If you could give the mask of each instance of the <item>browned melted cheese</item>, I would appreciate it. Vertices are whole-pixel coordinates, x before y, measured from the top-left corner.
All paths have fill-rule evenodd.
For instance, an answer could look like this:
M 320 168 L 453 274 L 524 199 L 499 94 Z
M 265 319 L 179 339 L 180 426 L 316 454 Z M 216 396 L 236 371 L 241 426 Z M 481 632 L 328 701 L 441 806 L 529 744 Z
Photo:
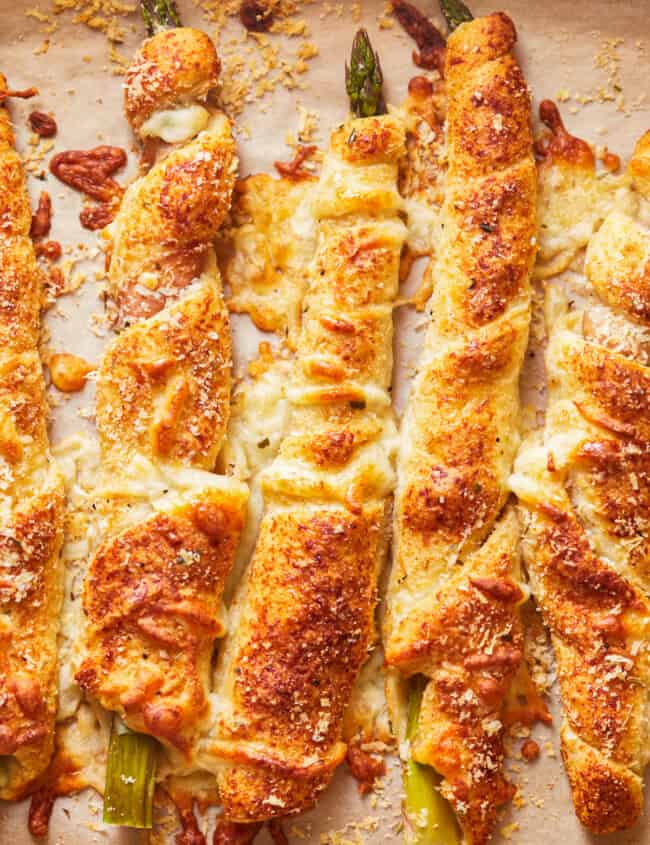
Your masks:
M 229 288 L 228 306 L 234 313 L 248 313 L 257 327 L 265 331 L 273 331 L 288 339 L 290 347 L 295 347 L 300 326 L 302 300 L 308 281 L 306 269 L 315 249 L 316 225 L 311 212 L 310 198 L 313 193 L 315 176 L 296 181 L 286 177 L 278 179 L 266 174 L 257 174 L 240 181 L 236 186 L 231 225 L 224 228 L 218 244 L 218 254 L 225 281 Z
M 578 225 L 585 224 L 584 270 L 570 277 L 580 294 L 570 305 L 573 287 L 564 290 L 555 279 L 547 290 L 546 319 L 549 341 L 546 359 L 550 390 L 545 429 L 529 438 L 518 458 L 512 485 L 522 502 L 527 525 L 524 547 L 532 584 L 554 642 L 564 713 L 562 750 L 578 817 L 592 832 L 607 833 L 634 825 L 642 809 L 643 770 L 648 760 L 648 708 L 650 632 L 650 603 L 648 599 L 650 504 L 649 400 L 650 376 L 644 343 L 634 342 L 649 329 L 646 266 L 650 235 L 638 221 L 630 188 L 606 176 L 599 208 L 583 210 L 582 199 L 575 206 L 573 182 L 594 171 L 594 163 L 578 143 L 549 143 L 550 156 L 560 157 L 567 176 L 558 186 L 557 202 L 571 206 Z M 643 202 L 647 202 L 647 141 L 640 141 L 629 169 Z M 554 178 L 552 161 L 543 161 L 540 172 L 541 183 Z M 554 225 L 553 204 L 547 205 L 540 219 Z M 554 133 L 566 134 L 552 115 Z M 595 216 L 605 217 L 593 234 Z M 624 206 L 620 202 L 621 191 L 629 193 Z
M 650 325 L 650 245 L 645 228 L 629 215 L 623 212 L 609 214 L 602 225 L 597 235 L 590 243 L 587 258 L 589 280 L 602 300 L 612 309 L 645 326 Z
M 495 827 L 497 810 L 514 792 L 503 776 L 504 703 L 523 656 L 523 631 L 518 608 L 525 595 L 519 587 L 518 523 L 511 509 L 503 510 L 509 495 L 507 482 L 518 441 L 518 379 L 527 342 L 530 317 L 530 276 L 535 253 L 535 178 L 527 87 L 511 51 L 515 42 L 514 26 L 504 14 L 496 14 L 462 26 L 449 38 L 445 67 L 448 168 L 433 277 L 432 322 L 401 431 L 400 478 L 396 503 L 394 566 L 389 587 L 385 658 L 397 678 L 423 674 L 427 679 L 417 734 L 411 742 L 412 757 L 435 768 L 443 777 L 442 791 L 452 804 L 468 842 L 486 843 Z M 390 703 L 397 726 L 402 701 L 392 693 Z
M 395 433 L 390 404 L 392 309 L 398 283 L 400 254 L 407 230 L 399 219 L 398 163 L 406 150 L 401 122 L 387 116 L 349 122 L 335 131 L 312 202 L 319 221 L 317 251 L 309 272 L 309 286 L 293 372 L 286 391 L 290 409 L 287 431 L 277 457 L 260 476 L 266 507 L 252 561 L 231 610 L 233 624 L 217 669 L 216 690 L 221 710 L 216 734 L 205 742 L 205 752 L 214 758 L 226 819 L 238 822 L 255 822 L 295 813 L 313 804 L 347 754 L 342 737 L 344 717 L 356 679 L 375 637 L 374 622 L 378 574 L 386 549 L 386 498 L 392 488 Z
M 63 489 L 61 477 L 50 457 L 46 428 L 48 411 L 38 346 L 42 289 L 42 280 L 29 236 L 31 213 L 22 165 L 14 147 L 14 139 L 6 108 L 0 108 L 0 798 L 13 800 L 25 796 L 47 766 L 52 753 L 57 695 L 57 667 L 56 644 L 63 585 L 59 554 L 62 538 L 63 510 Z M 6 80 L 0 74 L 0 95 L 7 93 Z
M 559 275 L 579 259 L 592 234 L 613 209 L 628 213 L 633 212 L 635 204 L 628 174 L 614 175 L 597 171 L 595 156 L 586 142 L 570 134 L 565 128 L 557 107 L 550 100 L 540 103 L 540 117 L 548 129 L 535 143 L 535 150 L 538 161 L 538 189 L 539 249 L 534 276 L 544 279 Z

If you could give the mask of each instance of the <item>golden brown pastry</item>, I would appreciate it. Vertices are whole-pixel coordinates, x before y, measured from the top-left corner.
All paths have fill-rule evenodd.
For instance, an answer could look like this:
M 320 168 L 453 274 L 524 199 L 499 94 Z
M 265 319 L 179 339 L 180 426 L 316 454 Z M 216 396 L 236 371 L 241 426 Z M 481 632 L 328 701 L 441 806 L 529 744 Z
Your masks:
M 0 799 L 22 798 L 48 765 L 53 749 L 54 723 L 57 705 L 57 666 L 56 643 L 63 586 L 59 553 L 62 540 L 63 508 L 63 489 L 61 477 L 50 456 L 47 432 L 48 408 L 38 346 L 43 289 L 42 279 L 30 238 L 31 212 L 21 160 L 14 149 L 14 139 L 7 110 L 0 106 L 0 545 Z M 7 91 L 6 79 L 0 74 L 0 102 Z
M 247 492 L 243 483 L 211 473 L 226 430 L 229 407 L 231 350 L 228 319 L 211 242 L 228 209 L 238 163 L 230 125 L 224 116 L 215 113 L 195 139 L 169 152 L 146 175 L 129 186 L 113 226 L 108 291 L 121 332 L 104 354 L 97 383 L 97 417 L 102 455 L 97 503 L 102 541 L 88 569 L 83 600 L 85 623 L 76 678 L 83 689 L 109 710 L 118 712 L 132 729 L 149 733 L 185 753 L 207 720 L 210 667 L 215 638 L 222 635 L 221 598 L 242 529 Z M 197 31 L 174 30 L 148 40 L 133 64 L 159 83 L 163 104 L 185 107 L 188 97 L 205 91 L 192 76 L 204 67 L 219 68 L 211 41 Z M 133 101 L 136 72 L 132 70 L 127 86 L 127 107 Z M 168 69 L 170 38 L 176 53 Z M 205 58 L 194 66 L 197 50 Z M 177 102 L 164 91 L 176 91 Z
M 401 430 L 394 528 L 394 554 L 385 631 L 386 662 L 391 669 L 388 691 L 398 738 L 404 739 L 403 707 L 409 679 L 421 674 L 427 678 L 417 729 L 409 748 L 414 760 L 432 767 L 442 776 L 441 791 L 454 808 L 467 843 L 485 843 L 494 829 L 497 808 L 513 794 L 503 774 L 503 704 L 522 657 L 523 639 L 518 607 L 525 595 L 519 584 L 519 529 L 508 500 L 507 482 L 518 443 L 519 375 L 527 342 L 530 317 L 530 275 L 535 253 L 535 180 L 527 87 L 512 52 L 517 37 L 510 19 L 499 13 L 460 26 L 448 39 L 445 67 L 448 171 L 433 273 L 434 293 L 430 305 L 432 320 Z
M 650 288 L 648 276 L 650 233 L 640 221 L 648 218 L 648 134 L 638 144 L 627 176 L 602 181 L 600 206 L 611 209 L 596 232 L 590 228 L 586 256 L 579 254 L 569 273 L 551 282 L 546 290 L 547 366 L 549 392 L 545 429 L 527 439 L 517 459 L 512 485 L 519 497 L 526 526 L 524 552 L 532 587 L 552 635 L 564 712 L 561 734 L 562 752 L 579 820 L 596 834 L 628 828 L 638 820 L 643 804 L 643 770 L 649 759 L 648 710 L 650 683 L 650 603 L 649 598 L 650 472 L 650 380 L 648 334 L 650 323 Z M 595 162 L 585 142 L 557 145 L 558 133 L 569 139 L 550 103 L 543 104 L 553 130 L 540 171 L 540 183 L 557 182 L 557 169 L 576 174 L 572 181 L 596 180 Z M 574 206 L 576 224 L 589 222 L 596 212 Z M 622 181 L 631 177 L 641 197 L 640 204 Z M 571 154 L 580 144 L 584 154 L 579 160 Z M 629 193 L 622 205 L 620 190 Z M 545 210 L 552 220 L 552 205 Z
M 399 120 L 388 116 L 351 121 L 335 130 L 312 203 L 319 223 L 316 256 L 309 268 L 309 284 L 293 373 L 287 391 L 290 408 L 287 432 L 278 456 L 260 476 L 266 506 L 253 559 L 231 610 L 231 626 L 217 669 L 215 689 L 221 707 L 216 727 L 205 751 L 216 759 L 220 794 L 226 818 L 243 823 L 292 814 L 312 805 L 347 752 L 341 738 L 343 718 L 353 686 L 375 636 L 374 618 L 378 575 L 387 547 L 386 505 L 394 480 L 395 431 L 390 404 L 392 357 L 392 309 L 397 290 L 400 254 L 407 230 L 399 217 L 402 202 L 397 190 L 398 163 L 405 152 L 404 132 Z

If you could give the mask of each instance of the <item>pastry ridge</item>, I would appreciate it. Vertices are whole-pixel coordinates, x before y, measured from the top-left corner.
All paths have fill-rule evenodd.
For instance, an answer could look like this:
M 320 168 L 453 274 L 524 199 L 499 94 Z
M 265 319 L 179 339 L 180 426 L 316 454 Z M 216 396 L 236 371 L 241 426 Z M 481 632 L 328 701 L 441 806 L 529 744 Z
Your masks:
M 188 755 L 208 721 L 211 661 L 215 639 L 224 632 L 220 606 L 225 582 L 232 566 L 244 521 L 248 489 L 237 480 L 212 474 L 228 421 L 230 395 L 231 341 L 219 274 L 211 243 L 227 212 L 238 166 L 229 120 L 216 112 L 196 138 L 170 151 L 128 189 L 113 225 L 108 292 L 120 331 L 102 358 L 97 384 L 97 418 L 101 450 L 100 482 L 97 497 L 102 542 L 89 565 L 83 595 L 85 625 L 79 645 L 78 683 L 107 709 L 118 712 L 132 729 L 148 733 Z M 128 107 L 134 75 L 146 64 L 148 74 L 164 80 L 180 108 L 197 91 L 186 81 L 204 67 L 219 68 L 211 40 L 198 31 L 180 29 L 162 33 L 147 41 L 134 61 L 127 85 L 127 115 L 137 127 Z
M 520 500 L 525 523 L 524 550 L 532 586 L 553 640 L 564 713 L 561 731 L 562 753 L 579 820 L 594 833 L 607 833 L 630 827 L 638 820 L 643 806 L 643 770 L 648 761 L 648 689 L 650 685 L 650 603 L 648 593 L 650 537 L 648 459 L 650 373 L 644 332 L 650 323 L 646 261 L 650 251 L 650 238 L 629 209 L 612 208 L 587 243 L 584 271 L 586 291 L 572 304 L 556 282 L 546 290 L 547 366 L 549 377 L 549 401 L 544 430 L 525 441 L 517 460 L 512 485 Z M 648 134 L 638 143 L 628 171 L 646 202 L 650 197 L 647 181 Z M 576 167 L 561 149 L 552 149 L 541 167 Z M 594 159 L 581 165 L 594 175 Z
M 406 680 L 421 673 L 427 679 L 416 733 L 410 744 L 414 760 L 434 767 L 442 777 L 442 794 L 452 803 L 467 843 L 486 843 L 495 827 L 497 807 L 509 799 L 513 791 L 503 775 L 503 725 L 500 718 L 508 690 L 523 658 L 523 631 L 518 609 L 526 594 L 519 584 L 519 527 L 509 501 L 507 482 L 518 443 L 519 375 L 527 344 L 530 318 L 530 276 L 535 254 L 535 179 L 527 86 L 512 52 L 517 37 L 510 18 L 499 13 L 461 25 L 448 39 L 445 63 L 448 169 L 440 221 L 441 231 L 431 272 L 434 292 L 430 304 L 432 320 L 402 425 L 394 522 L 395 539 L 384 638 L 389 675 L 388 696 L 395 729 L 403 735 Z
M 392 488 L 395 433 L 389 394 L 392 364 L 392 307 L 397 292 L 400 254 L 407 230 L 398 215 L 401 203 L 397 188 L 398 162 L 405 152 L 403 127 L 398 119 L 385 116 L 350 121 L 335 130 L 313 198 L 313 215 L 319 220 L 317 252 L 309 269 L 309 282 L 293 373 L 287 389 L 290 411 L 287 432 L 276 459 L 260 474 L 266 505 L 253 558 L 231 610 L 232 628 L 218 663 L 215 688 L 224 708 L 207 752 L 218 759 L 218 784 L 225 817 L 239 822 L 259 821 L 298 812 L 314 803 L 347 751 L 342 736 L 343 718 L 355 681 L 375 636 L 374 618 L 378 575 L 387 547 L 387 498 Z
M 0 637 L 2 648 L 0 670 L 0 799 L 17 800 L 28 794 L 46 768 L 52 755 L 57 701 L 57 660 L 56 643 L 63 590 L 63 579 L 59 553 L 62 542 L 64 497 L 62 478 L 50 455 L 47 432 L 48 406 L 38 346 L 43 292 L 42 277 L 30 238 L 31 211 L 22 164 L 16 151 L 8 113 L 4 105 L 0 107 L 0 183 L 3 189 L 0 201 L 0 458 L 0 502 L 3 508 L 0 523 Z M 7 94 L 6 79 L 0 74 L 0 94 Z

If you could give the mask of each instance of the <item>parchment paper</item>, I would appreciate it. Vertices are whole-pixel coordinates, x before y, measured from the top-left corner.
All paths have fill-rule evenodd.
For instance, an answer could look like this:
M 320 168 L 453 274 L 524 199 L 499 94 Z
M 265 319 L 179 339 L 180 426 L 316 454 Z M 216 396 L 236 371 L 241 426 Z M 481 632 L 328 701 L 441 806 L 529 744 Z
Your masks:
M 506 0 L 503 6 L 493 0 L 470 0 L 475 15 L 501 8 L 512 16 L 519 33 L 519 52 L 536 104 L 545 97 L 558 99 L 569 130 L 627 158 L 637 137 L 650 125 L 650 111 L 643 99 L 650 69 L 650 0 Z M 135 170 L 136 157 L 121 106 L 121 81 L 108 57 L 108 42 L 103 34 L 71 23 L 73 12 L 56 15 L 57 31 L 47 33 L 48 23 L 25 15 L 35 7 L 23 0 L 0 0 L 0 68 L 15 89 L 36 85 L 41 95 L 28 102 L 13 101 L 11 108 L 22 152 L 34 151 L 28 142 L 27 114 L 34 109 L 54 112 L 59 128 L 54 147 L 42 160 L 46 181 L 29 176 L 34 202 L 42 188 L 50 191 L 55 209 L 51 236 L 73 250 L 65 258 L 77 257 L 79 243 L 96 252 L 97 236 L 82 229 L 77 221 L 82 199 L 47 174 L 47 163 L 54 152 L 106 143 L 131 148 L 129 168 L 118 176 L 123 183 Z M 325 144 L 332 124 L 344 118 L 347 108 L 343 84 L 343 65 L 356 24 L 354 9 L 360 5 L 361 17 L 382 57 L 388 102 L 402 102 L 408 79 L 418 72 L 411 62 L 412 43 L 397 26 L 379 29 L 377 19 L 384 11 L 384 0 L 362 0 L 361 4 L 316 1 L 299 13 L 309 23 L 309 39 L 319 47 L 319 55 L 309 61 L 310 71 L 296 78 L 306 87 L 289 91 L 280 86 L 264 100 L 246 107 L 238 119 L 242 175 L 271 167 L 274 160 L 292 157 L 284 139 L 288 130 L 296 136 L 299 124 L 298 104 L 318 112 L 320 120 L 315 142 Z M 554 695 L 551 705 L 555 726 L 534 730 L 543 752 L 533 765 L 511 759 L 508 772 L 521 788 L 519 803 L 505 814 L 494 843 L 509 841 L 523 845 L 583 845 L 595 839 L 583 831 L 575 818 L 558 749 L 559 710 Z M 384 793 L 360 800 L 354 782 L 342 767 L 317 809 L 284 826 L 291 843 L 401 842 L 398 766 L 395 762 Z M 103 313 L 96 274 L 104 260 L 98 252 L 94 260 L 78 263 L 72 273 L 83 273 L 84 283 L 76 293 L 60 298 L 47 315 L 51 349 L 76 353 L 96 363 L 110 335 L 95 318 L 96 335 L 89 328 L 90 315 Z M 62 845 L 146 841 L 146 836 L 102 827 L 100 797 L 89 791 L 56 803 L 47 843 Z M 403 308 L 397 318 L 395 399 L 401 409 L 422 337 L 425 315 Z M 70 398 L 55 395 L 53 440 L 92 426 L 93 384 Z M 30 843 L 26 822 L 27 805 L 12 806 L 0 805 L 0 845 Z M 240 371 L 261 337 L 246 318 L 234 318 L 237 366 Z M 627 833 L 600 839 L 607 845 L 639 845 L 650 840 L 649 811 L 642 825 Z M 136 13 L 126 19 L 125 41 L 117 47 L 122 56 L 130 57 L 143 36 L 143 27 Z M 178 0 L 184 22 L 213 32 L 213 24 L 188 0 Z M 419 6 L 430 13 L 435 5 L 431 0 L 420 0 Z M 51 13 L 50 0 L 41 0 L 40 12 Z M 295 52 L 303 39 L 292 39 L 287 49 Z M 86 3 L 101 13 L 100 1 Z M 286 43 L 280 36 L 270 36 L 272 43 Z M 595 94 L 596 102 L 579 102 Z M 231 31 L 242 34 L 237 21 Z M 338 829 L 340 839 L 327 833 Z

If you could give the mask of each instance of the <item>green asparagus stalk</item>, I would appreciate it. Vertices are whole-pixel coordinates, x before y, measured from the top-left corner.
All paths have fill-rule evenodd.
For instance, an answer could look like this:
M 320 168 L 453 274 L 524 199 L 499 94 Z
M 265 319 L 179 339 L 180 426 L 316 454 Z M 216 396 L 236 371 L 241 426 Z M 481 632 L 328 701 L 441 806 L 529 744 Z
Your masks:
M 405 812 L 407 823 L 406 842 L 410 845 L 460 845 L 461 837 L 457 822 L 452 808 L 440 792 L 441 778 L 433 768 L 414 762 L 409 750 L 409 758 L 404 767 Z M 417 733 L 420 708 L 426 680 L 419 676 L 411 680 L 406 737 L 410 743 Z
M 473 20 L 473 15 L 461 0 L 439 0 L 441 9 L 451 32 L 455 29 L 462 23 Z
M 103 821 L 107 824 L 138 828 L 152 828 L 153 818 L 153 801 L 158 743 L 148 735 L 132 732 L 116 717 L 114 718 L 109 746 L 104 797 Z
M 151 36 L 162 29 L 171 28 L 181 26 L 180 17 L 174 0 L 141 0 L 141 13 L 149 35 Z
M 369 37 L 365 29 L 359 29 L 354 38 L 351 51 L 350 64 L 345 64 L 345 79 L 346 89 L 350 102 L 352 112 L 358 117 L 367 117 L 385 113 L 386 109 L 382 91 L 383 77 L 378 53 L 373 50 Z

